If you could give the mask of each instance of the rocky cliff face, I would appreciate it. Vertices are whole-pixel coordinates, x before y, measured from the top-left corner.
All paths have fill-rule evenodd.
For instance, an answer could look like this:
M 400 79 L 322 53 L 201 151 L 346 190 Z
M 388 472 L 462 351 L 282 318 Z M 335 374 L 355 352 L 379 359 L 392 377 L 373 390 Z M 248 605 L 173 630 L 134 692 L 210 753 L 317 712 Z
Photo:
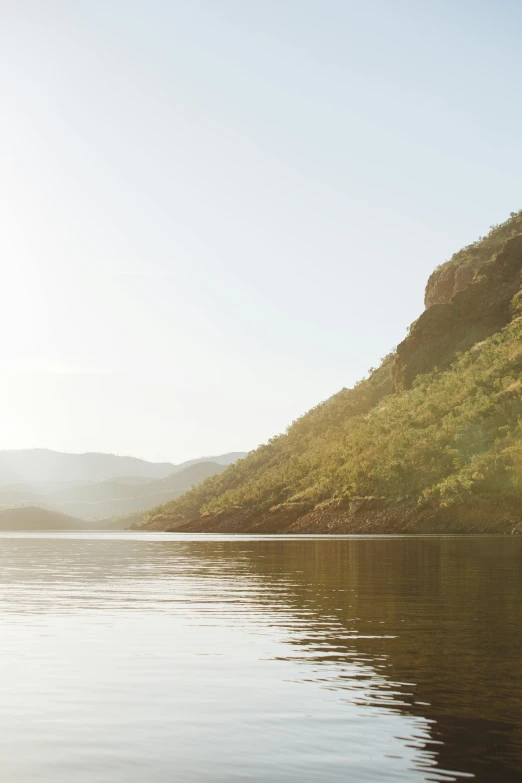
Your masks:
M 418 375 L 427 373 L 436 368 L 442 369 L 450 365 L 458 353 L 466 351 L 476 343 L 487 338 L 507 325 L 520 305 L 519 293 L 522 286 L 522 233 L 506 241 L 502 250 L 489 261 L 478 265 L 467 265 L 459 274 L 459 266 L 442 269 L 437 283 L 432 286 L 429 300 L 434 300 L 411 327 L 409 335 L 398 347 L 393 374 L 395 390 L 408 389 Z
M 444 304 L 450 301 L 455 294 L 470 285 L 480 264 L 476 263 L 468 266 L 443 266 L 433 272 L 428 281 L 426 288 L 424 302 L 426 309 L 437 304 Z
M 448 303 L 454 295 L 471 284 L 479 268 L 489 262 L 495 254 L 499 252 L 507 241 L 522 232 L 522 211 L 511 213 L 510 217 L 505 223 L 491 227 L 489 234 L 459 251 L 447 262 L 438 267 L 431 275 L 426 286 L 424 303 L 426 308 L 430 307 L 435 304 Z

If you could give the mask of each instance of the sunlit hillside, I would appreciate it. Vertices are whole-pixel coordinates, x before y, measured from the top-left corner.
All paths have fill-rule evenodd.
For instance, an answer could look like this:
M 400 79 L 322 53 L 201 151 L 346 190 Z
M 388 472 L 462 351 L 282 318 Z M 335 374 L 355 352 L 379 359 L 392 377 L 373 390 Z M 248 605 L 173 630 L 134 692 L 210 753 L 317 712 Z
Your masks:
M 430 277 L 426 295 L 427 307 L 403 341 L 370 376 L 349 390 L 344 389 L 293 423 L 285 433 L 274 438 L 219 475 L 213 476 L 181 497 L 149 512 L 145 525 L 160 529 L 176 529 L 198 520 L 199 529 L 250 529 L 257 524 L 274 530 L 301 529 L 327 524 L 341 529 L 366 502 L 366 523 L 378 518 L 381 530 L 393 516 L 393 507 L 401 508 L 411 530 L 419 518 L 443 519 L 451 526 L 452 508 L 458 508 L 461 519 L 465 519 L 464 509 L 474 508 L 481 525 L 487 527 L 487 508 L 501 498 L 506 512 L 497 514 L 497 523 L 509 527 L 517 524 L 516 509 L 522 510 L 522 381 L 522 211 L 500 226 L 493 227 L 488 236 L 456 254 Z

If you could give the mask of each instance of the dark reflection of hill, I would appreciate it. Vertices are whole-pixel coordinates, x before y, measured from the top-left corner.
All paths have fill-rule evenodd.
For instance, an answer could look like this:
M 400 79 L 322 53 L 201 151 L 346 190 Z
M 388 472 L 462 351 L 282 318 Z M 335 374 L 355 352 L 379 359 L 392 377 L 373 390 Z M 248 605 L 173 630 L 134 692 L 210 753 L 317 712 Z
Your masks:
M 311 652 L 316 663 L 328 669 L 327 687 L 352 688 L 354 684 L 341 672 L 349 653 L 375 667 L 389 683 L 388 707 L 432 720 L 431 739 L 441 744 L 429 746 L 440 770 L 454 770 L 472 774 L 480 781 L 509 783 L 522 780 L 522 542 L 513 539 L 413 538 L 405 539 L 294 541 L 261 541 L 252 546 L 251 570 L 264 575 L 273 587 L 280 581 L 287 585 L 283 601 L 298 613 L 305 608 L 324 620 L 311 637 L 298 637 L 293 625 L 287 641 L 309 660 Z M 381 688 L 380 699 L 370 693 L 369 703 L 386 704 L 387 687 Z

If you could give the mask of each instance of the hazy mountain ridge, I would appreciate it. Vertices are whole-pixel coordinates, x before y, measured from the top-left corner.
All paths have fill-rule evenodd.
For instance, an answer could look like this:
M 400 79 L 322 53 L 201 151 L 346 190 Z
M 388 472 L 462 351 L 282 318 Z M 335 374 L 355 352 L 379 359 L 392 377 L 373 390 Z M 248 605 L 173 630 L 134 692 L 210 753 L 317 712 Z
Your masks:
M 65 493 L 45 497 L 39 504 L 45 508 L 54 508 L 68 514 L 90 520 L 97 520 L 146 510 L 163 502 L 173 499 L 210 476 L 217 474 L 225 470 L 225 466 L 210 462 L 202 462 L 188 467 L 163 478 L 143 484 L 129 486 L 117 483 L 106 482 L 70 489 Z M 0 504 L 2 504 L 2 494 L 0 490 Z
M 349 390 L 344 389 L 295 422 L 287 430 L 217 476 L 147 515 L 146 527 L 164 529 L 288 532 L 338 531 L 465 530 L 510 532 L 522 528 L 522 239 L 522 212 L 512 214 L 506 223 L 492 229 L 487 237 L 459 252 L 429 278 L 426 295 L 427 308 L 411 327 L 407 337 L 370 376 Z
M 16 450 L 0 450 L 0 485 L 22 484 L 54 482 L 59 484 L 116 480 L 126 483 L 126 478 L 140 481 L 146 479 L 160 479 L 198 463 L 205 462 L 214 462 L 221 465 L 227 465 L 245 455 L 245 452 L 232 452 L 222 455 L 196 458 L 177 464 L 166 462 L 152 462 L 134 457 L 102 453 L 89 452 L 78 454 L 54 451 L 49 449 L 18 449 Z
M 92 528 L 96 521 L 104 526 L 117 527 L 136 522 L 140 513 L 163 502 L 173 499 L 208 477 L 225 470 L 227 461 L 236 459 L 238 452 L 218 456 L 215 461 L 196 459 L 185 462 L 161 478 L 151 478 L 150 475 L 121 477 L 96 481 L 83 480 L 75 481 L 62 481 L 52 480 L 0 485 L 0 508 L 7 512 L 12 507 L 26 508 L 26 511 L 4 516 L 4 525 L 12 518 L 17 525 L 30 518 L 29 508 L 37 508 L 47 513 L 39 516 L 44 525 L 53 525 L 51 512 L 57 512 L 56 522 L 57 530 L 68 527 L 66 519 L 75 518 L 74 527 Z M 50 454 L 48 462 L 53 468 L 46 474 L 51 475 L 57 465 L 64 462 L 63 458 L 85 455 L 63 455 L 43 450 L 38 450 L 38 470 L 31 475 L 39 475 L 46 469 L 42 462 Z M 119 467 L 132 465 L 137 470 L 143 461 L 116 457 L 112 459 L 113 455 L 101 455 L 105 458 L 96 469 L 101 474 L 107 465 Z M 146 463 L 145 471 L 149 473 L 158 467 L 153 463 Z M 20 452 L 16 452 L 18 467 L 24 461 Z M 29 465 L 34 468 L 34 454 L 30 453 Z M 12 452 L 0 452 L 5 461 Z M 90 459 L 86 464 L 90 469 L 94 460 Z M 166 463 L 161 463 L 159 470 L 163 472 Z M 75 471 L 78 464 L 77 460 L 73 460 Z M 42 526 L 35 521 L 36 529 Z M 92 459 L 100 455 L 88 455 Z
M 44 449 L 23 449 L 19 450 L 0 450 L 0 484 L 13 483 L 52 482 L 100 481 L 121 475 L 161 478 L 176 470 L 177 466 L 171 463 L 155 463 L 137 458 L 100 453 L 73 454 Z

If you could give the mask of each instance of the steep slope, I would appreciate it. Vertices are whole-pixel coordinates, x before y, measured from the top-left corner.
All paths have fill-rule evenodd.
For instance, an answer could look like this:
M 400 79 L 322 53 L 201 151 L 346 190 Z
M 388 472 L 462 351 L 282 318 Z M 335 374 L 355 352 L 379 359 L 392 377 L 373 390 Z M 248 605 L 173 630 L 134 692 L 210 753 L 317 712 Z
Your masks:
M 522 222 L 522 213 L 517 213 L 483 240 L 453 257 L 448 266 L 458 283 L 447 296 L 435 295 L 437 283 L 430 277 L 427 309 L 411 327 L 409 335 L 370 377 L 350 390 L 343 390 L 292 424 L 285 434 L 276 437 L 227 470 L 148 515 L 145 526 L 158 529 L 302 531 L 349 530 L 510 530 L 522 528 L 522 237 L 516 233 Z M 459 270 L 472 266 L 474 275 L 464 285 Z

